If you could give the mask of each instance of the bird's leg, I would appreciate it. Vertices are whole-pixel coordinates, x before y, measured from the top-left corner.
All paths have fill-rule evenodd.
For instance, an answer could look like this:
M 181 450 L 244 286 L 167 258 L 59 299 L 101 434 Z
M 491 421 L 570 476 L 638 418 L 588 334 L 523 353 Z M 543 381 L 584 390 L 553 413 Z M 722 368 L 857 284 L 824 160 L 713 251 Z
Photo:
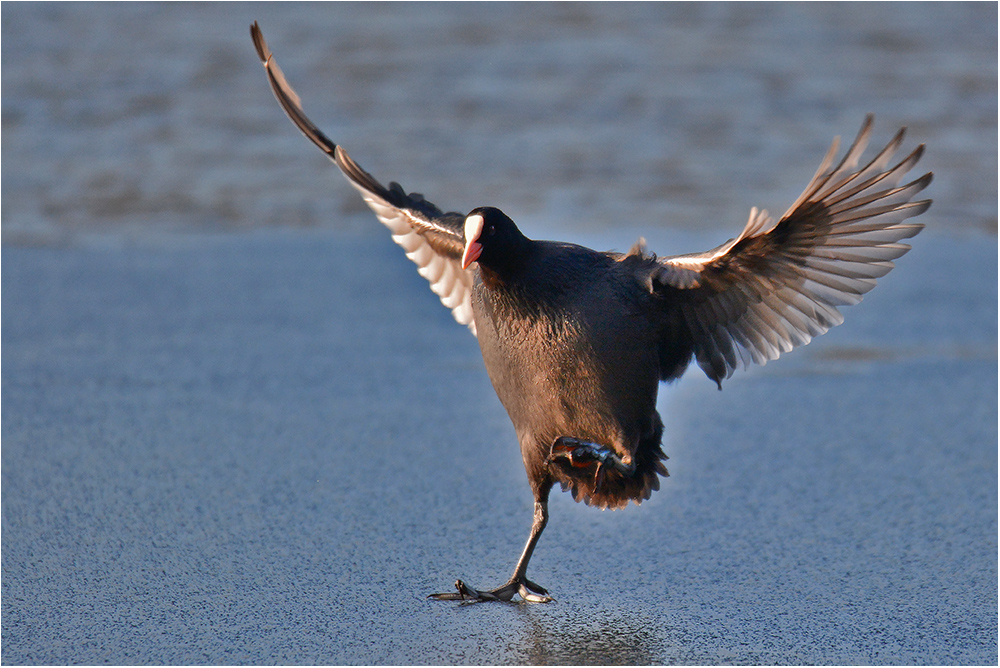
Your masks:
M 553 600 L 548 594 L 547 590 L 526 578 L 527 567 L 536 545 L 548 521 L 547 501 L 543 500 L 535 502 L 532 528 L 528 539 L 510 579 L 505 585 L 491 592 L 504 600 L 509 600 L 515 591 L 521 595 L 525 600 L 535 602 L 549 602 Z
M 536 500 L 534 508 L 534 517 L 530 535 L 510 579 L 501 587 L 488 591 L 479 591 L 470 587 L 460 580 L 455 582 L 457 593 L 432 594 L 428 597 L 437 600 L 487 601 L 491 600 L 510 601 L 517 593 L 527 602 L 550 602 L 554 600 L 543 587 L 527 579 L 526 575 L 527 567 L 535 547 L 547 523 L 548 515 L 546 500 Z

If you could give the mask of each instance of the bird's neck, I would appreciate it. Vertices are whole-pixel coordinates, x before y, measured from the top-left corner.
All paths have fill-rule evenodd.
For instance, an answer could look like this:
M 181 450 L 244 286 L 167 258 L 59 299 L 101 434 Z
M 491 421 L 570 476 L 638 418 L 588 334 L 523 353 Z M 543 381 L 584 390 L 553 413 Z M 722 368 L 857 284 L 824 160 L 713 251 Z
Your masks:
M 525 237 L 521 237 L 515 245 L 504 249 L 504 253 L 497 257 L 481 258 L 479 265 L 483 283 L 491 289 L 516 288 L 523 280 L 528 269 L 535 250 L 535 243 Z

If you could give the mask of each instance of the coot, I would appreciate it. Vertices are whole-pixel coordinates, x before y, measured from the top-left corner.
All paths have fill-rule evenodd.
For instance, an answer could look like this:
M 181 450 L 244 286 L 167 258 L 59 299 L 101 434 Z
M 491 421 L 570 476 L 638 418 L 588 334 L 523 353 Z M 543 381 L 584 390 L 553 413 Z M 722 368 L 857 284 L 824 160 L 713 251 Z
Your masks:
M 285 80 L 255 23 L 250 33 L 277 100 L 300 131 L 326 153 L 359 192 L 457 320 L 476 334 L 489 377 L 515 428 L 535 502 L 531 533 L 508 583 L 489 591 L 478 591 L 458 580 L 455 592 L 430 595 L 439 600 L 511 600 L 516 593 L 529 602 L 553 601 L 546 590 L 526 577 L 529 560 L 548 519 L 547 498 L 556 482 L 578 501 L 601 508 L 618 508 L 647 499 L 667 473 L 661 443 L 663 425 L 655 407 L 659 382 L 679 379 L 692 359 L 718 386 L 738 368 L 775 359 L 843 321 L 837 307 L 857 303 L 910 247 L 899 241 L 917 235 L 923 225 L 904 221 L 927 210 L 931 200 L 910 201 L 932 181 L 930 172 L 904 185 L 900 183 L 922 155 L 922 145 L 894 165 L 891 160 L 903 141 L 903 129 L 870 162 L 857 166 L 872 133 L 871 115 L 842 159 L 835 163 L 836 140 L 802 194 L 778 221 L 753 208 L 741 235 L 707 252 L 658 258 L 640 242 L 627 253 L 599 252 L 574 244 L 531 240 L 498 208 L 480 207 L 467 214 L 447 212 L 392 182 L 387 188 L 362 169 L 303 114 L 299 98 Z

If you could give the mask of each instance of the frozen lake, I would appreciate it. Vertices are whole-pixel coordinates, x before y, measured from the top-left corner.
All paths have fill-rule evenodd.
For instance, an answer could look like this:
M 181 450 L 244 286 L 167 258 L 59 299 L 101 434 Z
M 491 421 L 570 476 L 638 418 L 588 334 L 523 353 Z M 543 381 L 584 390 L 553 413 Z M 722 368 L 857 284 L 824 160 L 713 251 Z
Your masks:
M 795 5 L 3 4 L 2 661 L 6 664 L 664 664 L 996 664 L 997 649 L 997 5 Z M 733 378 L 721 393 L 696 369 L 659 395 L 671 476 L 644 506 L 602 514 L 557 493 L 529 574 L 557 597 L 554 605 L 452 604 L 424 600 L 460 577 L 474 586 L 495 586 L 507 578 L 530 525 L 531 499 L 512 428 L 486 377 L 475 341 L 448 313 L 332 166 L 286 121 L 271 96 L 247 34 L 256 19 L 311 116 L 374 175 L 400 182 L 446 208 L 500 205 L 530 234 L 624 249 L 641 233 L 662 254 L 707 249 L 739 231 L 752 205 L 782 212 L 806 183 L 834 135 L 852 138 L 866 112 L 876 112 L 876 144 L 904 125 L 929 149 L 920 166 L 936 172 L 926 231 L 862 305 L 845 309 L 846 323 L 802 350 Z

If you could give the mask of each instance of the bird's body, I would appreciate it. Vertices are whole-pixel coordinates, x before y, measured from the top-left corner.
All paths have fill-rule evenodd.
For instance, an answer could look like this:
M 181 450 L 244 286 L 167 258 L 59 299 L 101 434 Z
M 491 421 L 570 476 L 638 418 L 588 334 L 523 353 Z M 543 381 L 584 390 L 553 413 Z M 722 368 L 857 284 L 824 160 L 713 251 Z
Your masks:
M 456 593 L 433 595 L 439 599 L 510 600 L 516 593 L 531 601 L 552 601 L 545 590 L 525 577 L 528 563 L 548 519 L 547 498 L 556 483 L 578 500 L 601 508 L 618 508 L 647 499 L 667 473 L 661 443 L 663 425 L 655 406 L 659 382 L 678 379 L 693 360 L 718 386 L 738 368 L 773 360 L 843 321 L 837 307 L 857 303 L 910 247 L 899 242 L 918 233 L 923 225 L 904 221 L 927 210 L 931 200 L 910 201 L 931 182 L 931 173 L 901 186 L 902 179 L 922 156 L 922 145 L 894 165 L 889 165 L 904 136 L 902 130 L 868 164 L 857 166 L 871 134 L 871 116 L 840 162 L 835 165 L 836 141 L 800 197 L 777 222 L 753 208 L 741 235 L 707 252 L 657 258 L 638 243 L 629 253 L 599 252 L 572 244 L 529 240 L 499 208 L 480 207 L 467 214 L 448 213 L 392 182 L 388 189 L 361 168 L 307 118 L 254 23 L 250 32 L 276 98 L 295 125 L 333 160 L 418 267 L 444 305 L 477 336 L 488 375 L 515 428 L 536 506 L 530 536 L 509 582 L 491 591 L 477 591 L 458 580 Z
M 483 268 L 473 287 L 472 302 L 484 362 L 494 387 L 515 428 L 530 481 L 537 496 L 557 482 L 573 490 L 574 497 L 600 507 L 619 507 L 634 499 L 639 502 L 659 487 L 655 473 L 667 473 L 658 463 L 663 456 L 659 448 L 660 420 L 655 407 L 660 371 L 657 349 L 662 325 L 657 319 L 652 295 L 644 289 L 635 271 L 643 258 L 600 253 L 575 245 L 524 240 L 517 264 L 500 273 Z M 594 489 L 594 472 L 568 466 L 550 467 L 551 445 L 561 436 L 604 445 L 625 461 L 641 461 L 640 475 L 622 481 L 618 473 L 609 473 L 600 489 Z

